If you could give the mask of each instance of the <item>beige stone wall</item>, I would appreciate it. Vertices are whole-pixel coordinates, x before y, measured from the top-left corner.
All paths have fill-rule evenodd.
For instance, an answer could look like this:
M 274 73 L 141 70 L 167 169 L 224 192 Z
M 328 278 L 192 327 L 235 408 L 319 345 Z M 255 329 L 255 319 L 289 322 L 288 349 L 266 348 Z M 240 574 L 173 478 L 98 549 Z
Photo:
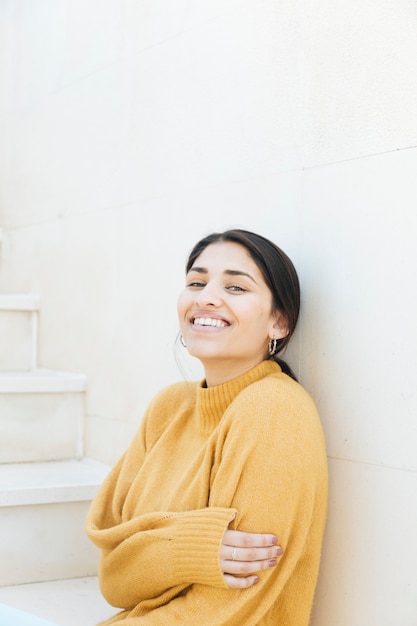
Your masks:
M 271 237 L 289 253 L 298 268 L 303 287 L 303 313 L 299 331 L 289 358 L 318 404 L 327 436 L 331 482 L 329 524 L 313 626 L 415 626 L 417 599 L 415 568 L 417 504 L 415 311 L 417 168 L 416 2 L 368 0 L 363 2 L 223 0 L 219 2 L 151 0 L 40 0 L 36 2 L 2 1 L 0 8 L 0 229 L 0 292 L 39 292 L 41 299 L 39 339 L 40 366 L 84 372 L 88 377 L 86 447 L 89 456 L 112 463 L 126 446 L 155 390 L 183 376 L 175 363 L 176 296 L 183 283 L 183 263 L 194 241 L 209 231 L 240 225 Z M 187 376 L 199 376 L 199 367 L 185 360 Z

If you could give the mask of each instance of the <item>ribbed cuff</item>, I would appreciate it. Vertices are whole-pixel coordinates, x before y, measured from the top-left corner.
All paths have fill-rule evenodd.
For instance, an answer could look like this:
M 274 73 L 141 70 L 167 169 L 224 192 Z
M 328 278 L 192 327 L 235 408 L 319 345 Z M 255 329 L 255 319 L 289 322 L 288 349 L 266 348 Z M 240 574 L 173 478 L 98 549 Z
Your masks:
M 183 519 L 181 524 L 175 535 L 175 539 L 171 540 L 171 553 L 176 574 L 176 578 L 185 582 L 196 583 L 223 588 L 226 587 L 220 565 L 220 550 L 224 534 L 237 511 L 236 509 L 227 509 L 216 507 L 210 508 L 199 511 L 194 511 L 191 516 L 188 511 Z

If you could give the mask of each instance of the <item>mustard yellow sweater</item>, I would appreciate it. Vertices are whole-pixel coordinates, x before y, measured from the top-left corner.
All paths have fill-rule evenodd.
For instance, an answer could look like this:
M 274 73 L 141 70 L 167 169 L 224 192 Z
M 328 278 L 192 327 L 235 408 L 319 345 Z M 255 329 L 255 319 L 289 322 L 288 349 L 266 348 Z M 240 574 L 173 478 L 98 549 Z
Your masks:
M 304 626 L 308 625 L 317 578 L 327 505 L 327 467 L 322 429 L 313 401 L 302 387 L 283 373 L 275 362 L 267 360 L 238 378 L 208 389 L 197 383 L 178 383 L 162 391 L 152 402 L 130 447 L 109 474 L 92 504 L 87 519 L 87 532 L 92 541 L 101 548 L 99 575 L 102 593 L 109 603 L 124 610 L 104 623 L 128 626 Z M 248 589 L 232 590 L 225 585 L 219 563 L 219 553 L 224 533 L 228 529 L 275 534 L 285 551 L 275 567 L 259 573 L 260 582 Z

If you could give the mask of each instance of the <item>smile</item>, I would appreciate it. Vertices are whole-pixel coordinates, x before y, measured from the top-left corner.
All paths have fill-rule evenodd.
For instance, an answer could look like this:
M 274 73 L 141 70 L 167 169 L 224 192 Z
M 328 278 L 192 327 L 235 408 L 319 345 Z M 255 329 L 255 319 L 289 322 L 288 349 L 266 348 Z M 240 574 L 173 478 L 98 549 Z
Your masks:
M 228 324 L 222 320 L 218 319 L 208 318 L 198 317 L 200 318 L 194 318 L 192 322 L 195 325 L 204 326 L 208 326 L 221 328 L 222 327 L 226 327 Z

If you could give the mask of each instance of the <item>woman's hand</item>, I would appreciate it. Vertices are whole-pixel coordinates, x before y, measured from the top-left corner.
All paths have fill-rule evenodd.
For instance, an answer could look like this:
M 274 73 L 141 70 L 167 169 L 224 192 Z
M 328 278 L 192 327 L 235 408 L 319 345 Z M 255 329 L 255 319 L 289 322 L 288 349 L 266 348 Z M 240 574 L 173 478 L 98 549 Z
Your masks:
M 226 530 L 220 552 L 220 564 L 226 584 L 233 589 L 247 588 L 257 583 L 260 579 L 253 574 L 262 570 L 273 567 L 277 564 L 276 558 L 283 554 L 282 548 L 277 545 L 278 541 L 274 535 L 249 533 L 238 531 Z

